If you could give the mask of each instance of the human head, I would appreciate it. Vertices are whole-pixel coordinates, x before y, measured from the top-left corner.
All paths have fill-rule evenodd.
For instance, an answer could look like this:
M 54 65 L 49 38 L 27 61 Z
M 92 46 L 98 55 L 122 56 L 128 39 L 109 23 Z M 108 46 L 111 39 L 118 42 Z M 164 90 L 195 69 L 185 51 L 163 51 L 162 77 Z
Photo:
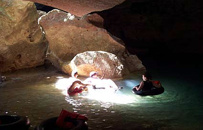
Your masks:
M 93 71 L 89 73 L 91 74 L 88 76 L 92 77 L 97 76 L 97 72 Z
M 78 72 L 76 71 L 72 71 L 72 72 L 71 76 L 77 78 L 78 76 Z
M 142 77 L 144 81 L 151 80 L 152 78 L 152 77 L 149 72 L 145 72 L 142 76 Z

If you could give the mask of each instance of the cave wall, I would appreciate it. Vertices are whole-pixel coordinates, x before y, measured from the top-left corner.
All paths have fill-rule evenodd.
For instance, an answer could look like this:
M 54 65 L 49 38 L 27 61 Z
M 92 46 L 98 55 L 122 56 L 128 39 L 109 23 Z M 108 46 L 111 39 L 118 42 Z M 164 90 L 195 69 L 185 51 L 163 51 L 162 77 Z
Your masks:
M 200 0 L 193 1 L 193 0 L 156 0 L 142 0 L 138 1 L 132 0 L 128 0 L 123 3 L 111 9 L 103 11 L 97 13 L 104 18 L 104 25 L 107 30 L 114 35 L 122 39 L 131 53 L 139 54 L 146 53 L 160 54 L 167 53 L 191 53 L 202 54 L 203 50 L 203 44 L 202 46 L 203 37 L 202 39 L 203 31 L 203 21 L 202 23 L 203 9 L 202 11 L 203 6 Z

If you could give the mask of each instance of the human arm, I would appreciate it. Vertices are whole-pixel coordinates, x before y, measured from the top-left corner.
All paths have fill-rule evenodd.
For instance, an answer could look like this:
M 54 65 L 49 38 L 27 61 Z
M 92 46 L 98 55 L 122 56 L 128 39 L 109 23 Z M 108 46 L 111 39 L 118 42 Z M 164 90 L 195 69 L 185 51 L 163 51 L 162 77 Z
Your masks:
M 76 81 L 74 81 L 68 90 L 69 93 L 73 92 L 76 88 L 79 90 L 84 90 L 82 89 L 86 88 L 87 85 L 78 80 Z
M 144 82 L 142 81 L 139 86 L 133 87 L 138 91 L 139 91 L 143 88 L 144 84 Z
M 111 88 L 113 88 L 117 90 L 118 88 L 118 87 L 114 81 L 110 79 L 103 79 L 105 80 L 102 80 L 106 82 L 106 86 L 107 85 Z

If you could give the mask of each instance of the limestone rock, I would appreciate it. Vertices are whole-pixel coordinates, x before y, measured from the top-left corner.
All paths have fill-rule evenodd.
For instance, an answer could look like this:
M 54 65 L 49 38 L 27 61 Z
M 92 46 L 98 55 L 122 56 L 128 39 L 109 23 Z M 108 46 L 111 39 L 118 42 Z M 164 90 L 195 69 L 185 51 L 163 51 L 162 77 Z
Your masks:
M 31 2 L 27 2 L 19 0 L 5 0 L 0 2 L 0 56 L 0 72 L 4 72 L 7 71 L 33 67 L 43 64 L 45 56 L 47 46 L 48 45 L 44 43 L 45 41 L 44 35 L 41 30 L 39 25 L 38 24 L 38 16 L 37 11 L 35 5 Z
M 143 65 L 141 60 L 135 55 L 130 55 L 125 58 L 125 61 L 126 69 L 127 67 L 130 72 L 141 71 L 145 71 L 146 69 L 144 65 Z
M 49 44 L 49 49 L 47 54 L 47 58 L 57 67 L 61 69 L 62 64 L 65 62 L 71 61 L 76 54 L 88 51 L 104 51 L 112 53 L 119 57 L 123 57 L 122 56 L 125 52 L 126 51 L 121 40 L 117 38 L 113 37 L 104 29 L 100 27 L 96 27 L 101 25 L 103 24 L 100 24 L 96 26 L 94 24 L 95 22 L 91 23 L 91 21 L 101 21 L 101 18 L 97 18 L 97 20 L 92 19 L 94 18 L 88 18 L 92 15 L 87 15 L 87 16 L 83 18 L 79 18 L 69 13 L 67 13 L 55 9 L 45 15 L 42 16 L 39 21 L 40 24 L 43 28 L 46 34 L 46 39 L 48 40 Z M 99 23 L 101 22 L 96 22 Z
M 40 18 L 42 15 L 46 15 L 46 12 L 45 11 L 37 10 L 37 12 Z
M 84 15 L 89 14 L 91 12 L 100 11 L 108 9 L 113 7 L 125 1 L 125 0 L 92 0 L 24 0 L 26 1 L 30 1 L 38 3 L 49 6 L 57 8 L 75 15 L 81 17 Z
M 88 51 L 95 51 L 93 54 L 89 52 L 87 57 L 89 61 L 85 62 L 89 62 L 93 60 L 95 56 L 101 54 L 95 52 L 102 51 L 106 52 L 105 55 L 100 56 L 105 58 L 107 52 L 114 54 L 124 66 L 123 70 L 125 70 L 120 74 L 114 74 L 114 72 L 110 72 L 114 75 L 107 75 L 107 77 L 121 77 L 124 73 L 133 72 L 131 71 L 145 70 L 145 68 L 142 64 L 140 60 L 135 56 L 131 55 L 127 54 L 127 52 L 123 42 L 115 36 L 109 34 L 103 27 L 103 19 L 97 14 L 87 15 L 86 17 L 80 18 L 65 12 L 61 11 L 55 9 L 40 18 L 39 23 L 43 28 L 46 34 L 46 37 L 49 43 L 49 47 L 47 55 L 47 59 L 56 67 L 66 73 L 70 74 L 73 69 L 72 65 L 69 65 L 69 63 L 77 54 L 82 53 Z M 101 70 L 97 69 L 100 68 L 100 61 L 98 61 L 97 66 L 90 65 L 86 63 L 86 64 L 79 67 L 82 75 L 87 76 L 91 70 L 96 70 L 102 74 L 107 71 L 103 69 Z M 112 67 L 107 69 L 114 68 Z
M 126 70 L 125 69 L 123 64 L 122 64 L 117 56 L 111 53 L 106 52 L 102 51 L 87 51 L 76 55 L 71 61 L 68 65 L 63 65 L 63 71 L 68 73 L 70 74 L 73 70 L 77 70 L 79 74 L 79 75 L 88 77 L 90 72 L 93 71 L 97 71 L 100 76 L 104 76 L 106 78 L 121 78 L 124 74 Z

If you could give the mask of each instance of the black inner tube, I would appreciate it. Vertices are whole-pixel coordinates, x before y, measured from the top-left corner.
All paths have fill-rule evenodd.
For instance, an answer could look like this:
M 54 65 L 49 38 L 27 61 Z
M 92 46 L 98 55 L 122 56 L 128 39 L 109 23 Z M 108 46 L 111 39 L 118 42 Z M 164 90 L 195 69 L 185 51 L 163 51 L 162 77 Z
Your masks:
M 152 87 L 152 89 L 151 90 L 143 91 L 142 90 L 138 91 L 134 88 L 132 90 L 133 93 L 138 95 L 145 96 L 152 95 L 156 95 L 160 94 L 164 92 L 164 88 L 161 86 L 160 88 Z
M 48 119 L 47 119 L 42 122 L 37 126 L 36 125 L 35 130 L 54 130 L 61 129 L 56 125 L 56 121 L 58 117 L 53 117 Z M 74 130 L 72 129 L 77 130 L 75 129 L 82 130 L 88 130 L 88 126 L 86 124 L 83 120 L 71 120 L 75 126 L 69 130 Z
M 23 130 L 28 130 L 30 126 L 30 124 L 29 119 L 23 116 L 13 115 L 0 115 L 0 130 L 13 130 L 17 128 Z

